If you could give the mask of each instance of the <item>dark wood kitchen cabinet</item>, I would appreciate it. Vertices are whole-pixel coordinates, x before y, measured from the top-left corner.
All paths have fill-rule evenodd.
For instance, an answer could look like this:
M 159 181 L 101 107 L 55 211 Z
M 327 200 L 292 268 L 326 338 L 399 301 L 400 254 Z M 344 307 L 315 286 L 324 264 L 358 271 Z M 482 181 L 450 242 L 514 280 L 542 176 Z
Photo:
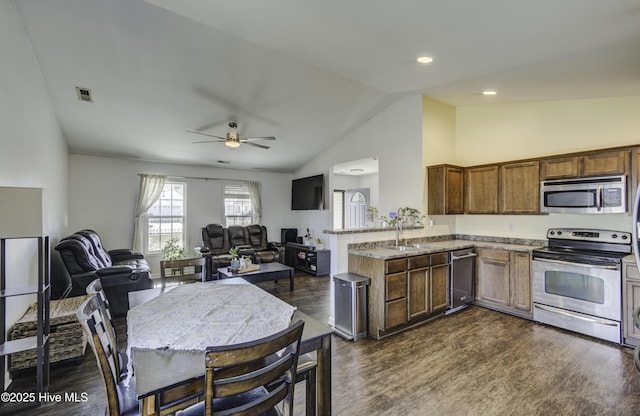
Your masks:
M 530 253 L 495 249 L 477 248 L 476 269 L 476 290 L 475 303 L 479 305 L 528 318 L 532 318 L 531 283 L 531 257 Z
M 429 215 L 464 214 L 464 168 L 450 165 L 436 165 L 427 168 L 428 198 L 428 207 L 427 211 Z
M 387 260 L 385 263 L 386 274 L 385 272 L 385 329 L 391 328 L 403 324 L 407 322 L 407 282 L 406 259 L 401 259 Z
M 408 320 L 410 321 L 418 317 L 434 313 L 446 309 L 448 302 L 448 280 L 449 272 L 448 253 L 444 252 L 427 255 L 416 256 L 408 258 Z
M 546 158 L 541 161 L 541 180 L 548 180 L 583 177 L 607 175 L 623 175 L 628 173 L 629 167 L 629 150 L 605 150 L 580 154 Z
M 372 279 L 368 288 L 368 335 L 377 339 L 408 329 L 417 324 L 443 315 L 448 305 L 448 281 L 449 275 L 448 252 L 423 254 L 391 259 L 384 259 L 349 253 L 348 271 Z
M 540 178 L 539 174 L 540 170 L 540 166 L 538 161 L 530 161 L 525 162 L 500 165 L 500 214 L 539 214 L 540 210 Z
M 470 214 L 498 214 L 498 189 L 499 165 L 489 165 L 487 166 L 470 167 L 465 169 L 464 184 L 465 191 L 464 195 L 465 209 L 465 213 Z

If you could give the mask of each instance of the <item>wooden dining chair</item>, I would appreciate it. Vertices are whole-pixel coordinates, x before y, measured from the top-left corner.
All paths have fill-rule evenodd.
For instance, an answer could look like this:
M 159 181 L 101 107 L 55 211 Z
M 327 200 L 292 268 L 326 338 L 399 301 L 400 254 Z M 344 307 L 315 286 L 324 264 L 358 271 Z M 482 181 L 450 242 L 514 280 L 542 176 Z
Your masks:
M 208 347 L 205 356 L 205 397 L 204 402 L 176 414 L 182 416 L 203 415 L 210 416 L 235 415 L 261 415 L 265 416 L 276 415 L 293 416 L 294 391 L 299 350 L 304 321 L 299 320 L 286 329 L 270 336 L 250 342 L 230 345 Z
M 317 361 L 310 352 L 299 356 L 298 360 L 296 378 L 295 382 L 297 383 L 305 381 L 305 416 L 316 416 L 317 396 L 316 382 L 317 370 Z
M 106 414 L 111 416 L 130 415 L 139 414 L 138 400 L 133 390 L 125 385 L 120 376 L 121 373 L 117 357 L 117 351 L 108 328 L 108 320 L 103 314 L 97 294 L 89 297 L 79 308 L 76 313 L 78 319 L 88 338 L 89 343 L 94 353 L 102 378 L 106 399 Z
M 115 321 L 111 312 L 107 298 L 102 286 L 100 279 L 99 278 L 92 281 L 86 288 L 87 295 L 96 295 L 97 299 L 96 300 L 105 318 L 104 326 L 107 331 L 107 335 L 111 337 L 111 343 L 117 350 L 118 344 L 118 339 L 115 325 Z M 122 378 L 126 376 L 127 370 L 127 356 L 125 351 L 118 350 L 116 356 L 113 358 L 117 361 L 117 365 L 120 370 L 120 377 Z
M 88 337 L 89 343 L 94 353 L 102 378 L 106 399 L 106 414 L 110 416 L 127 416 L 140 414 L 139 402 L 135 393 L 135 378 L 131 379 L 129 385 L 125 384 L 124 379 L 119 376 L 122 372 L 118 365 L 116 349 L 111 340 L 107 326 L 108 319 L 103 315 L 98 294 L 93 294 L 77 310 L 76 315 L 83 329 Z M 170 414 L 189 407 L 200 401 L 203 395 L 204 380 L 200 378 L 179 383 L 155 395 L 153 413 L 161 416 Z

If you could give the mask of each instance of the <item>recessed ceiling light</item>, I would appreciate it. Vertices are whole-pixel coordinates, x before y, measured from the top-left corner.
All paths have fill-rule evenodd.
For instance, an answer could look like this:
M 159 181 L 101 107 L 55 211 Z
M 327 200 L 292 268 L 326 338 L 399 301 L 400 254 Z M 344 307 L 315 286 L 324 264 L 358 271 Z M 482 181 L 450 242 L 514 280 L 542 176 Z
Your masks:
M 484 90 L 482 94 L 486 96 L 493 96 L 497 94 L 498 93 L 494 90 Z
M 424 64 L 427 64 L 433 62 L 433 58 L 428 56 L 422 56 L 417 58 L 417 62 Z

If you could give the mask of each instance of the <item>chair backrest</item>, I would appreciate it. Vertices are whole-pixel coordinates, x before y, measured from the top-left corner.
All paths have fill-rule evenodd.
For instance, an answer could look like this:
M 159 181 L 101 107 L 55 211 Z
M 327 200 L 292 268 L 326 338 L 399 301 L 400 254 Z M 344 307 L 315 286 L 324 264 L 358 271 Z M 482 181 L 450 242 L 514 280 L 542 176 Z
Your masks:
M 108 415 L 120 415 L 121 412 L 118 386 L 120 370 L 118 363 L 116 346 L 112 344 L 111 337 L 107 328 L 107 319 L 103 316 L 98 299 L 98 295 L 92 295 L 79 307 L 76 313 L 78 319 L 83 329 L 88 336 L 89 343 L 94 353 L 102 376 L 106 397 Z
M 104 324 L 111 338 L 111 343 L 117 351 L 117 335 L 115 327 L 115 321 L 111 312 L 108 301 L 99 278 L 92 281 L 86 288 L 87 295 L 96 295 L 98 304 L 104 317 Z M 117 362 L 117 367 L 122 370 L 122 364 L 120 360 L 119 354 L 115 354 L 115 359 Z
M 264 395 L 251 398 L 241 403 L 235 403 L 235 407 L 225 410 L 225 414 L 250 415 L 261 414 L 273 408 L 280 402 L 284 402 L 283 415 L 288 416 L 292 415 L 297 362 L 304 321 L 300 320 L 284 330 L 272 335 L 255 341 L 232 345 L 208 347 L 205 358 L 206 369 L 205 376 L 205 415 L 216 414 L 216 399 L 227 398 L 258 389 L 263 389 Z
M 109 266 L 102 261 L 95 253 L 93 246 L 87 237 L 77 234 L 72 234 L 62 239 L 56 244 L 55 249 L 59 252 L 67 270 L 71 276 L 101 269 Z
M 94 250 L 94 254 L 104 263 L 107 268 L 113 265 L 112 259 L 103 245 L 101 239 L 98 234 L 94 231 L 89 229 L 84 229 L 75 233 L 83 236 L 87 238 L 92 245 Z
M 268 245 L 267 238 L 267 234 L 266 227 L 256 224 L 246 226 L 249 242 L 250 245 L 257 251 L 266 250 Z
M 235 225 L 230 225 L 228 228 L 229 243 L 231 247 L 240 246 L 249 244 L 246 237 L 245 230 L 245 226 Z
M 207 226 L 202 228 L 202 237 L 203 245 L 209 248 L 212 254 L 216 255 L 228 253 L 229 247 L 228 235 L 225 231 L 224 227 L 220 224 L 208 224 Z

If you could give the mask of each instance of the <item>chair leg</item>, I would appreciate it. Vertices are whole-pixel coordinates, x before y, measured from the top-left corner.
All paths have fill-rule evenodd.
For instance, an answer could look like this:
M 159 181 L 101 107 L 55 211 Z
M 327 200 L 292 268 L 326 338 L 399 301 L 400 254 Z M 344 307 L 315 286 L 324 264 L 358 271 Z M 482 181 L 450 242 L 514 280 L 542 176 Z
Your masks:
M 316 416 L 316 367 L 311 368 L 313 369 L 308 370 L 306 377 L 306 398 L 305 396 L 306 414 L 308 416 Z
M 305 380 L 305 391 L 306 395 L 305 399 L 306 413 L 307 416 L 316 416 L 317 396 L 317 375 L 317 364 L 314 358 L 309 354 L 304 354 L 299 357 L 296 378 L 296 383 Z

